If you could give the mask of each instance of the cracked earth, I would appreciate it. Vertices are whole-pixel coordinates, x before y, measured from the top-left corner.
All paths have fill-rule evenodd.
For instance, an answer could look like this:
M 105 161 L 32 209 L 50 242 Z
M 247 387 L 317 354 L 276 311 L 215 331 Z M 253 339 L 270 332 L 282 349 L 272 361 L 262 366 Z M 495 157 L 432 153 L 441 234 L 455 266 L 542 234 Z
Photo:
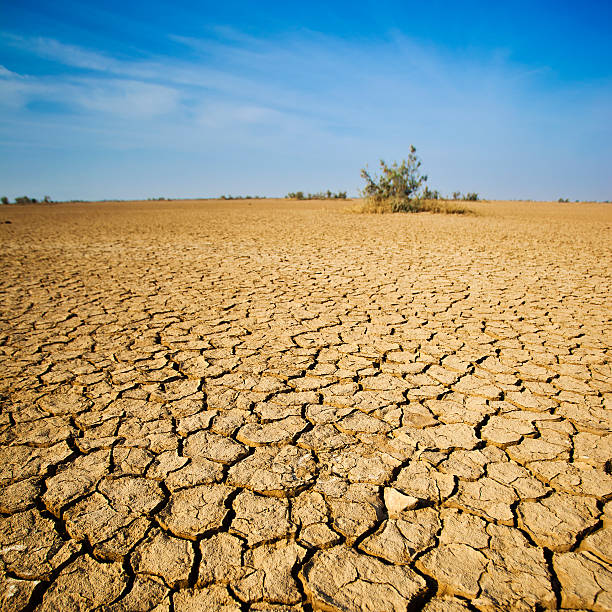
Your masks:
M 612 524 L 611 207 L 604 204 L 474 204 L 480 216 L 406 215 L 366 216 L 347 213 L 336 203 L 269 201 L 65 204 L 0 208 L 2 251 L 0 347 L 0 609 L 5 610 L 156 610 L 342 610 L 456 612 L 465 610 L 612 609 Z

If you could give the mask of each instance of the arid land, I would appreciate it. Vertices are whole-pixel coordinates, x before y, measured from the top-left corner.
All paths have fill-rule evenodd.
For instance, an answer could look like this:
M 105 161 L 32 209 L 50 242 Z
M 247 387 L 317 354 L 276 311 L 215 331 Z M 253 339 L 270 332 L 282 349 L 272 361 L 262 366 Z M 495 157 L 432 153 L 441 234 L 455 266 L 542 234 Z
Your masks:
M 0 207 L 1 275 L 0 552 L 0 610 L 18 610 L 373 610 L 612 610 L 612 255 L 612 205 L 509 202 L 469 203 L 477 215 L 362 215 L 346 212 L 347 202 L 265 200 L 92 203 Z

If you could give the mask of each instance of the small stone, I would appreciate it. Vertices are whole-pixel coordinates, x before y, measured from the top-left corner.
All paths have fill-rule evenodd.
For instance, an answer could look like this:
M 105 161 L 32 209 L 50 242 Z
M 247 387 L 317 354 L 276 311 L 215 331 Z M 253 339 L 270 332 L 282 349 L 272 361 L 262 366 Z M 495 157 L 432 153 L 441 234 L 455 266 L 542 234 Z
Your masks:
M 405 510 L 412 510 L 419 504 L 419 499 L 410 495 L 406 495 L 395 489 L 387 486 L 384 490 L 384 499 L 388 514 L 390 518 L 396 518 Z

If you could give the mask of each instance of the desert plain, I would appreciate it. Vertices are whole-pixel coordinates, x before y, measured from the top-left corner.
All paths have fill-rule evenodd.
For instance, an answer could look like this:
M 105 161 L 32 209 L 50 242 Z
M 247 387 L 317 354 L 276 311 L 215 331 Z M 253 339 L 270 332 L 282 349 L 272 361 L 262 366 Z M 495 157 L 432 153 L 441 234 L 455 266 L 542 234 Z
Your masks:
M 0 207 L 1 274 L 0 371 L 0 609 L 57 611 L 320 610 L 460 612 L 466 610 L 612 610 L 612 284 L 612 205 L 590 203 L 470 202 L 474 215 L 397 214 L 365 215 L 345 211 L 351 202 L 231 201 L 113 202 Z

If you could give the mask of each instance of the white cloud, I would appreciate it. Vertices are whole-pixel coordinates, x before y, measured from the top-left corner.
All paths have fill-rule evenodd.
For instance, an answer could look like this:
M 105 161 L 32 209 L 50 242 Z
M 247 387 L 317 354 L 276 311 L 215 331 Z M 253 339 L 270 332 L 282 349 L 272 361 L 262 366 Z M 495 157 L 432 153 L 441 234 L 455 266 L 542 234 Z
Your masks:
M 4 66 L 0 64 L 0 78 L 21 78 L 21 75 L 18 74 L 9 70 Z
M 46 76 L 20 75 L 0 65 L 0 104 L 15 109 L 22 108 L 35 101 L 58 103 L 69 109 L 83 110 L 134 119 L 149 119 L 175 111 L 180 107 L 181 92 L 175 88 L 163 85 L 133 80 L 102 77 L 78 77 L 62 75 Z
M 42 58 L 53 60 L 68 66 L 100 71 L 112 71 L 119 68 L 120 62 L 104 54 L 86 49 L 82 47 L 63 43 L 55 39 L 44 37 L 25 37 L 3 32 L 0 36 L 7 44 L 30 52 Z
M 119 80 L 82 79 L 69 86 L 64 93 L 70 93 L 69 98 L 74 103 L 85 109 L 127 118 L 148 119 L 173 112 L 179 107 L 180 93 L 175 89 L 163 86 L 135 81 Z

